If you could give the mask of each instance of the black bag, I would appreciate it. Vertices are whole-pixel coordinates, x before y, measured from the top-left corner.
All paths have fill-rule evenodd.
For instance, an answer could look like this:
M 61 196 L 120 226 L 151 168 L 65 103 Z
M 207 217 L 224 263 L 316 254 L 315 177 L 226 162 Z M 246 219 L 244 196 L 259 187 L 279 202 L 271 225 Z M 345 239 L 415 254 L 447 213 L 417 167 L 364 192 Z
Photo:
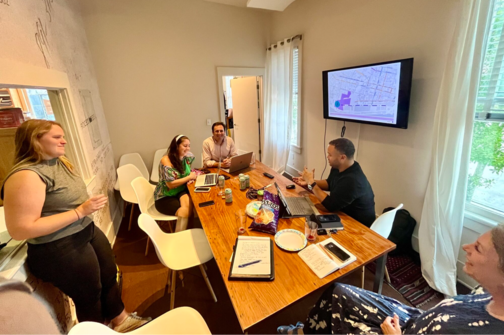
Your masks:
M 397 248 L 389 253 L 390 256 L 407 255 L 413 255 L 415 252 L 412 247 L 411 238 L 416 225 L 416 220 L 412 217 L 408 211 L 404 209 L 399 209 L 396 214 L 391 232 L 388 238 L 391 241 L 396 244 Z M 388 207 L 383 210 L 383 213 L 387 212 L 394 209 L 394 207 Z

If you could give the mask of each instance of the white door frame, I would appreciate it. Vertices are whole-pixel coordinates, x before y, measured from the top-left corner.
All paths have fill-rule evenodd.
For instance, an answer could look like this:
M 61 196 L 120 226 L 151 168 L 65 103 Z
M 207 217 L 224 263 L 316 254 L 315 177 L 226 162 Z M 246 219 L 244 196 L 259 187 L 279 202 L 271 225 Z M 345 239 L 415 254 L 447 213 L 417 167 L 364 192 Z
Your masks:
M 220 113 L 219 114 L 221 123 L 226 121 L 225 114 L 224 101 L 223 78 L 229 76 L 252 76 L 261 77 L 261 88 L 259 100 L 260 110 L 259 112 L 261 121 L 260 128 L 260 147 L 261 153 L 263 150 L 262 146 L 264 142 L 264 104 L 263 99 L 264 95 L 265 75 L 265 68 L 256 68 L 234 67 L 217 67 L 217 76 L 218 94 L 218 98 L 220 109 Z

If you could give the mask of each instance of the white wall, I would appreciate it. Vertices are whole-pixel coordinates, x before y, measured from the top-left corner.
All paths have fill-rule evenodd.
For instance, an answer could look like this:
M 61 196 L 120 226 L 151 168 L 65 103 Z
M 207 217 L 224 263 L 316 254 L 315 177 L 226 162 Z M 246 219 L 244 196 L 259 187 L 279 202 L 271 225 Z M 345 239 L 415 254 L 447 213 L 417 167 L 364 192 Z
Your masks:
M 378 1 L 356 0 L 297 0 L 283 12 L 272 14 L 271 40 L 275 41 L 297 34 L 303 34 L 303 74 L 302 91 L 303 135 L 303 157 L 293 162 L 299 170 L 305 164 L 316 169 L 316 174 L 319 178 L 325 163 L 323 153 L 325 149 L 322 88 L 322 71 L 327 70 L 411 57 L 415 59 L 413 77 L 409 126 L 407 130 L 347 123 L 347 135 L 358 147 L 358 159 L 375 192 L 376 210 L 379 214 L 385 207 L 394 206 L 402 202 L 419 223 L 427 184 L 430 159 L 432 126 L 436 101 L 459 6 L 460 0 L 382 0 Z M 340 136 L 342 122 L 328 121 L 326 142 Z
M 95 214 L 95 222 L 107 235 L 111 242 L 114 238 L 121 217 L 112 188 L 115 181 L 115 172 L 112 149 L 96 80 L 87 43 L 87 39 L 80 13 L 80 7 L 76 0 L 39 1 L 27 0 L 0 2 L 0 85 L 32 85 L 66 89 L 69 94 L 73 116 L 77 122 L 78 134 L 82 141 L 88 166 L 95 174 L 91 187 L 96 190 L 101 190 L 109 195 L 110 205 Z M 95 114 L 94 122 L 99 124 L 99 133 L 94 135 L 101 137 L 101 145 L 94 149 L 89 126 L 81 125 L 86 119 L 78 90 L 90 90 Z M 115 218 L 115 225 L 111 224 Z
M 119 2 L 114 0 L 82 0 L 83 17 L 96 70 L 106 116 L 109 121 L 109 129 L 117 162 L 120 155 L 130 152 L 139 152 L 150 169 L 155 150 L 168 146 L 173 137 L 181 133 L 190 137 L 192 151 L 199 159 L 203 140 L 211 135 L 211 127 L 206 125 L 206 120 L 219 121 L 218 85 L 222 85 L 217 79 L 216 66 L 255 67 L 264 67 L 266 41 L 269 28 L 269 12 L 223 5 L 196 0 L 124 0 Z

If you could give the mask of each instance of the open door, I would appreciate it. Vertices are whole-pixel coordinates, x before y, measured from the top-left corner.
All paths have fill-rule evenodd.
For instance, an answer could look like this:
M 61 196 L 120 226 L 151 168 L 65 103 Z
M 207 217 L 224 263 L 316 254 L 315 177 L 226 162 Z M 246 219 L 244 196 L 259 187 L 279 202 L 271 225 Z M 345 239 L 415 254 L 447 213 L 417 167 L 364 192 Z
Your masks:
M 257 159 L 261 160 L 260 127 L 260 116 L 259 91 L 259 82 L 258 77 L 244 77 L 231 80 L 234 130 L 234 139 L 238 150 L 242 152 L 254 152 Z

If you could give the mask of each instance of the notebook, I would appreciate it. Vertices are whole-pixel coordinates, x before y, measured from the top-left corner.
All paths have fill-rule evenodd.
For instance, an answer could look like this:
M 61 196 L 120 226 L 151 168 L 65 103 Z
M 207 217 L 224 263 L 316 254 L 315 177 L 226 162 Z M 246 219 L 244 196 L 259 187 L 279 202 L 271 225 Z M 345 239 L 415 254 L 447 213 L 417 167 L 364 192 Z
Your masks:
M 236 241 L 233 254 L 231 267 L 228 279 L 231 280 L 258 280 L 269 281 L 274 280 L 274 251 L 272 239 L 267 237 L 239 236 Z
M 321 279 L 355 261 L 356 257 L 349 252 L 332 238 L 329 238 L 319 243 L 310 245 L 298 253 L 301 258 L 320 279 Z M 342 252 L 347 254 L 349 257 L 346 261 L 342 261 L 325 250 L 323 246 L 329 243 L 334 243 Z

